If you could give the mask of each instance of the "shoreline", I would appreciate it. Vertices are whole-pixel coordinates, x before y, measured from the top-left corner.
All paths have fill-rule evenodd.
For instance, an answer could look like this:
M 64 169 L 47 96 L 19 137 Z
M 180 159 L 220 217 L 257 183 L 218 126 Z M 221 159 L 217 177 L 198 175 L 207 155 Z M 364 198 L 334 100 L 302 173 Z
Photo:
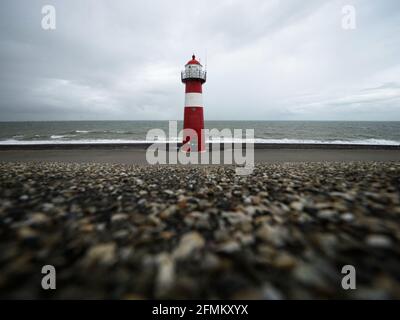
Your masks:
M 65 143 L 43 144 L 8 144 L 0 145 L 0 150 L 50 150 L 99 149 L 125 149 L 144 150 L 155 143 L 147 143 Z M 254 143 L 254 150 L 269 149 L 309 149 L 342 150 L 400 150 L 400 145 L 354 144 L 318 144 L 284 143 Z M 166 145 L 167 149 L 171 146 L 176 145 L 170 143 L 162 144 L 161 142 L 160 146 Z M 224 144 L 220 142 L 220 149 L 223 150 Z M 236 143 L 235 145 L 239 144 L 246 145 L 241 143 Z M 210 144 L 206 144 L 209 149 Z M 176 144 L 179 147 L 181 143 Z M 232 142 L 227 144 L 231 146 Z

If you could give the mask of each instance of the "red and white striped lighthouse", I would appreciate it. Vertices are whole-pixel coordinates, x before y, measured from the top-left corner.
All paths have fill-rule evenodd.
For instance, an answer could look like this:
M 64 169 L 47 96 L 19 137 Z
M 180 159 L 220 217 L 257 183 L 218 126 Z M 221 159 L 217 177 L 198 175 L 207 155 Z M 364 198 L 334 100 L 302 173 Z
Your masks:
M 197 134 L 197 141 L 190 141 L 190 137 L 184 137 L 183 143 L 190 144 L 190 151 L 205 151 L 205 144 L 203 131 L 204 127 L 203 102 L 202 97 L 202 86 L 206 81 L 206 71 L 202 71 L 202 65 L 196 59 L 194 54 L 191 59 L 185 66 L 185 70 L 181 72 L 181 79 L 185 86 L 185 98 L 184 121 L 183 129 L 193 129 Z

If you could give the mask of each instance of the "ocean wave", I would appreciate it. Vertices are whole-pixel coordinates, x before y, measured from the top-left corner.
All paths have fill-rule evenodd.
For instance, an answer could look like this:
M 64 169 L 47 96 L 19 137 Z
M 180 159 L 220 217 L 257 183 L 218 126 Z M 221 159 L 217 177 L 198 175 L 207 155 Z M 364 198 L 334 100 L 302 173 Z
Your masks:
M 109 139 L 81 140 L 56 140 L 58 139 L 50 140 L 22 140 L 8 139 L 6 140 L 0 140 L 0 145 L 41 145 L 64 144 L 130 144 L 147 143 L 151 143 L 155 141 L 137 140 Z
M 255 143 L 276 144 L 332 144 L 341 145 L 345 144 L 354 145 L 392 145 L 396 146 L 400 145 L 400 141 L 381 139 L 376 139 L 372 138 L 368 139 L 348 140 L 328 140 L 306 139 L 290 139 L 284 138 L 282 139 L 255 139 L 254 141 Z
M 86 134 L 131 134 L 135 133 L 131 131 L 117 130 L 75 130 L 71 132 L 68 133 Z
M 344 145 L 377 145 L 400 146 L 400 141 L 380 139 L 349 140 L 315 140 L 311 139 L 307 140 L 293 139 L 261 139 L 257 138 L 253 140 L 235 139 L 226 140 L 216 139 L 206 141 L 206 143 L 216 143 L 220 142 L 231 143 L 250 142 L 261 144 L 321 144 Z M 58 144 L 127 144 L 150 143 L 158 142 L 163 143 L 176 143 L 182 141 L 180 138 L 173 139 L 152 141 L 146 140 L 107 139 L 80 139 L 68 140 L 62 139 L 66 136 L 53 135 L 50 140 L 18 140 L 14 139 L 0 140 L 0 145 L 35 145 Z

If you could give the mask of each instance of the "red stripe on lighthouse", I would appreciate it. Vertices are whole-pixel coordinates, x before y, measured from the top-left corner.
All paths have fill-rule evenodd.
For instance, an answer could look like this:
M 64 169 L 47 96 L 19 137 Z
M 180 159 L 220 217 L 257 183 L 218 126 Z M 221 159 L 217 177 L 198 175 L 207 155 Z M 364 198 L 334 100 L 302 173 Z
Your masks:
M 202 83 L 200 81 L 196 80 L 189 80 L 185 82 L 187 83 L 186 84 L 185 91 L 187 93 L 193 92 L 202 93 Z

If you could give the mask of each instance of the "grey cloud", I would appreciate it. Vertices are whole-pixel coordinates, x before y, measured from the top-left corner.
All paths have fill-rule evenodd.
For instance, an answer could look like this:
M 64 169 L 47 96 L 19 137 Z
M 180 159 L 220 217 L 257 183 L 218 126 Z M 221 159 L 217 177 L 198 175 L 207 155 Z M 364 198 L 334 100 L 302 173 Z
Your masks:
M 0 3 L 0 120 L 103 119 L 181 119 L 183 106 L 183 86 L 180 82 L 180 70 L 194 51 L 204 62 L 208 51 L 208 80 L 204 89 L 206 119 L 333 119 L 356 120 L 360 117 L 359 110 L 364 110 L 363 119 L 400 119 L 398 82 L 400 47 L 399 33 L 400 3 L 394 0 L 355 0 L 358 29 L 346 32 L 340 28 L 341 8 L 347 1 L 338 0 L 329 2 L 317 1 L 276 0 L 226 1 L 157 1 L 55 0 L 40 1 L 4 0 Z M 41 9 L 44 4 L 53 4 L 57 11 L 57 30 L 45 31 L 40 28 Z M 388 113 L 375 112 L 377 108 Z

